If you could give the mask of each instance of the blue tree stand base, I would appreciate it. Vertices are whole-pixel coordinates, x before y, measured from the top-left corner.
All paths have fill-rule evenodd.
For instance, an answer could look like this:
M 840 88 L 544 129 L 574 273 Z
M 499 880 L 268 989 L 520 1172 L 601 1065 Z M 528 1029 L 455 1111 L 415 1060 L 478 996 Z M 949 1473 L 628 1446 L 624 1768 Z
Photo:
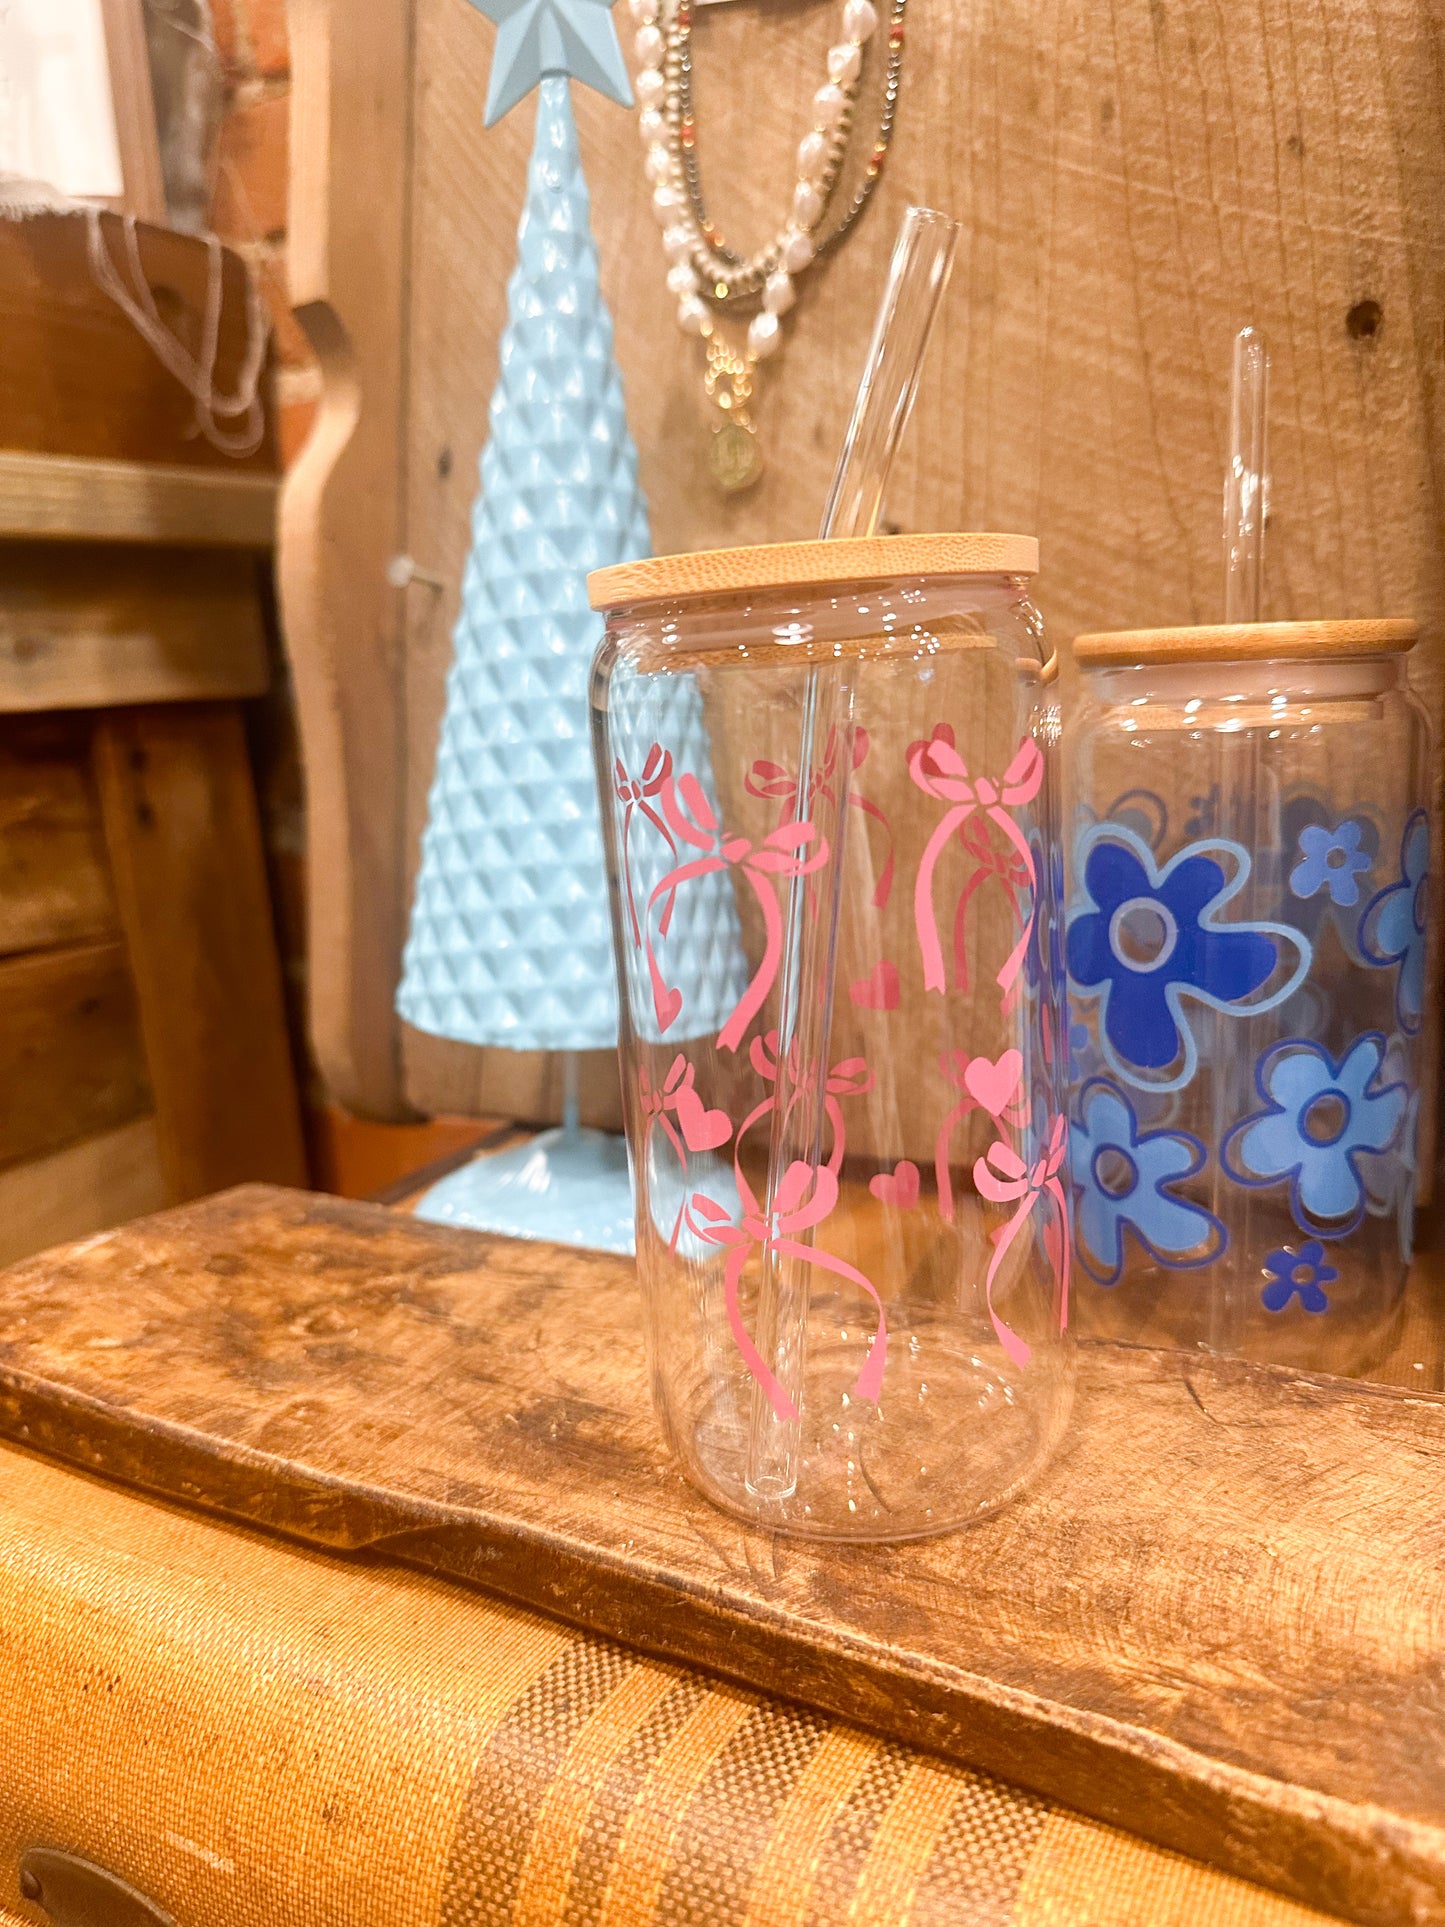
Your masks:
M 449 1174 L 424 1194 L 414 1213 L 424 1220 L 631 1256 L 635 1250 L 634 1204 L 625 1141 L 619 1136 L 591 1129 L 564 1125 L 508 1150 L 475 1161 Z

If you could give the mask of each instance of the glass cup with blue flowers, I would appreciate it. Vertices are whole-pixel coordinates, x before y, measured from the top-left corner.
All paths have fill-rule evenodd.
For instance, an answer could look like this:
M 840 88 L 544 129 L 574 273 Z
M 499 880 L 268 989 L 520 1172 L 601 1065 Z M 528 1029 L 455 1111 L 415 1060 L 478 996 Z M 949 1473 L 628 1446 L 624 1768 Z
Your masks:
M 1068 877 L 1064 943 L 1073 1051 L 1071 1145 L 1082 1328 L 1136 1342 L 1204 1347 L 1324 1370 L 1365 1371 L 1392 1341 L 1411 1255 L 1427 988 L 1430 853 L 1427 723 L 1406 676 L 1415 627 L 1403 621 L 1250 625 L 1080 637 L 1075 649 L 1084 694 L 1067 747 Z

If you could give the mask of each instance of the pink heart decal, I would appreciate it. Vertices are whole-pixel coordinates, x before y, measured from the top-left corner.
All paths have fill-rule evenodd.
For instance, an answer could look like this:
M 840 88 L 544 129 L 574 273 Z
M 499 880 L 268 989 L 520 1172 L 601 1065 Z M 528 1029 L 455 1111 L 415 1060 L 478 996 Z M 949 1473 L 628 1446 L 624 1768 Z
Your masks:
M 665 1033 L 680 1014 L 683 1004 L 683 996 L 679 989 L 654 989 L 654 1003 L 660 1031 Z
M 920 1178 L 917 1166 L 912 1161 L 904 1160 L 899 1163 L 891 1174 L 881 1173 L 871 1179 L 869 1188 L 872 1194 L 883 1204 L 902 1210 L 911 1209 L 917 1202 L 920 1190 Z
M 900 1002 L 900 980 L 897 965 L 885 960 L 879 962 L 869 976 L 855 981 L 850 985 L 849 995 L 854 1005 L 860 1008 L 885 1011 L 897 1009 Z
M 684 1088 L 678 1092 L 675 1101 L 676 1112 L 687 1149 L 694 1152 L 717 1149 L 728 1141 L 732 1134 L 732 1123 L 727 1113 L 721 1109 L 707 1110 L 692 1088 Z
M 967 1066 L 964 1075 L 964 1084 L 967 1091 L 988 1114 L 996 1118 L 1000 1117 L 1017 1091 L 1023 1072 L 1023 1059 L 1020 1050 L 1010 1048 L 995 1063 L 982 1056 L 973 1058 Z

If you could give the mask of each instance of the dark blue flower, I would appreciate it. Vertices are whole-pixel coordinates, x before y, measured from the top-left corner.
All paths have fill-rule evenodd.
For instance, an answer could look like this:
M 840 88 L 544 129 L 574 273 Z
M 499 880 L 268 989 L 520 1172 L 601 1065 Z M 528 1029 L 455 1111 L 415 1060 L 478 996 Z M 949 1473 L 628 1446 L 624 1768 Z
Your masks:
M 1269 1010 L 1293 992 L 1307 972 L 1312 948 L 1296 930 L 1274 923 L 1218 924 L 1216 913 L 1241 890 L 1250 873 L 1250 855 L 1238 844 L 1222 841 L 1188 846 L 1161 868 L 1134 833 L 1115 824 L 1101 824 L 1086 832 L 1080 846 L 1086 906 L 1071 915 L 1065 944 L 1069 975 L 1076 988 L 1099 997 L 1106 1059 L 1125 1081 L 1144 1088 L 1175 1090 L 1190 1082 L 1197 1065 L 1197 1046 L 1181 1005 L 1186 997 L 1219 1011 Z M 1293 964 L 1284 982 L 1262 999 L 1258 996 L 1293 953 Z M 1179 1066 L 1169 1078 L 1139 1076 L 1137 1071 L 1160 1072 Z M 1236 870 L 1231 881 L 1218 856 L 1228 855 Z
M 1163 1130 L 1140 1132 L 1135 1111 L 1122 1092 L 1105 1079 L 1094 1078 L 1084 1085 L 1070 1135 L 1071 1174 L 1079 1195 L 1076 1222 L 1080 1259 L 1101 1285 L 1115 1284 L 1125 1263 L 1124 1230 L 1131 1229 L 1150 1256 L 1173 1269 L 1193 1268 L 1209 1263 L 1222 1253 L 1228 1240 L 1224 1225 L 1213 1213 L 1175 1194 L 1171 1187 L 1201 1171 L 1207 1158 L 1203 1144 L 1188 1134 Z
M 1221 1148 L 1222 1163 L 1237 1182 L 1255 1188 L 1290 1181 L 1292 1214 L 1303 1231 L 1336 1238 L 1355 1228 L 1365 1213 L 1365 1186 L 1358 1167 L 1361 1156 L 1384 1152 L 1394 1144 L 1406 1110 L 1408 1091 L 1403 1082 L 1381 1086 L 1378 1081 L 1385 1054 L 1385 1039 L 1377 1032 L 1359 1037 L 1338 1063 L 1318 1044 L 1291 1038 L 1267 1051 L 1256 1066 L 1255 1082 L 1267 1108 L 1243 1120 L 1227 1133 Z
M 1378 966 L 1400 965 L 1396 988 L 1396 1013 L 1402 1029 L 1412 1036 L 1419 1031 L 1423 1015 L 1428 923 L 1428 881 L 1430 838 L 1428 819 L 1423 811 L 1416 811 L 1407 822 L 1400 846 L 1400 878 L 1379 892 L 1367 906 L 1359 924 L 1359 948 L 1368 961 Z
M 1342 906 L 1352 906 L 1359 901 L 1359 876 L 1371 869 L 1373 858 L 1361 846 L 1363 828 L 1359 822 L 1347 819 L 1332 830 L 1318 824 L 1307 825 L 1300 831 L 1298 843 L 1302 859 L 1290 873 L 1289 886 L 1294 895 L 1302 899 L 1312 898 L 1322 887 L 1326 887 L 1333 902 Z
M 1296 1253 L 1286 1248 L 1277 1249 L 1266 1258 L 1264 1268 L 1273 1278 L 1261 1291 L 1261 1303 L 1271 1312 L 1282 1312 L 1297 1295 L 1305 1312 L 1322 1313 L 1328 1309 L 1328 1297 L 1324 1288 L 1338 1277 L 1338 1270 L 1326 1262 L 1323 1245 L 1312 1239 Z

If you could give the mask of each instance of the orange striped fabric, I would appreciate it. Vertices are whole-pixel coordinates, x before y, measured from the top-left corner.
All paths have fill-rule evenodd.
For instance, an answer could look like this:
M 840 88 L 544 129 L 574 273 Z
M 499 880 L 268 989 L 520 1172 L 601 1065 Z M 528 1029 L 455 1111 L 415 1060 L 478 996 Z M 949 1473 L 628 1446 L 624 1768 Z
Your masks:
M 667 1665 L 446 1582 L 374 1562 L 329 1558 L 170 1508 L 6 1447 L 0 1451 L 0 1922 L 11 1917 L 18 1859 L 29 1845 L 61 1846 L 106 1867 L 157 1902 L 181 1927 L 619 1927 L 1200 1927 L 1321 1927 L 1321 1916 L 1000 1783 L 851 1729 L 821 1715 Z

